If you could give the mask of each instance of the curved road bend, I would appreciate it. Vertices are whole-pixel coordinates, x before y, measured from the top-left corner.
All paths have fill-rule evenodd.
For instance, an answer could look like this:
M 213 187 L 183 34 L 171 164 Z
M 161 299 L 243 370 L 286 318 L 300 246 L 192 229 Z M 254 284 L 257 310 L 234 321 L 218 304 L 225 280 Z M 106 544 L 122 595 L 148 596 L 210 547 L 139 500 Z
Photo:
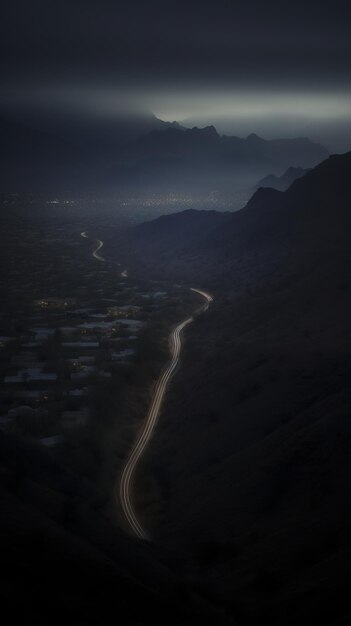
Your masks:
M 184 328 L 194 320 L 194 317 L 189 317 L 176 326 L 172 331 L 170 335 L 170 346 L 171 358 L 166 368 L 158 380 L 155 387 L 154 394 L 146 419 L 127 459 L 122 472 L 119 488 L 119 493 L 121 505 L 128 524 L 137 537 L 146 541 L 149 537 L 138 519 L 133 505 L 132 498 L 133 477 L 138 463 L 144 452 L 150 440 L 155 428 L 160 412 L 163 399 L 169 383 L 179 361 L 182 344 L 182 332 Z M 206 311 L 213 299 L 211 295 L 204 291 L 193 288 L 191 290 L 201 295 L 205 299 L 205 303 L 196 311 L 196 315 Z
M 213 298 L 210 294 L 205 291 L 195 288 L 191 288 L 192 291 L 199 294 L 206 302 L 192 316 L 187 318 L 176 326 L 171 332 L 169 341 L 171 357 L 165 369 L 159 378 L 155 386 L 154 393 L 147 416 L 125 463 L 122 473 L 119 485 L 119 496 L 122 509 L 126 519 L 131 529 L 138 538 L 147 540 L 148 536 L 138 518 L 133 505 L 132 498 L 133 477 L 137 466 L 153 434 L 161 409 L 162 402 L 169 383 L 179 363 L 182 344 L 182 332 L 187 325 L 194 321 L 194 316 L 207 311 Z M 106 261 L 98 252 L 102 247 L 104 243 L 100 240 L 96 240 L 97 245 L 92 254 L 98 261 Z M 88 238 L 85 230 L 80 234 L 84 238 Z M 122 276 L 127 277 L 127 270 L 123 270 Z
M 98 251 L 102 248 L 104 244 L 103 241 L 99 240 L 97 240 L 97 246 L 93 251 L 93 257 L 100 261 L 105 261 L 105 260 L 102 256 L 98 254 Z
M 104 262 L 105 258 L 98 254 L 98 251 L 103 247 L 104 243 L 102 240 L 98 239 L 96 241 L 96 246 L 93 251 L 92 254 L 94 258 L 100 261 Z M 86 231 L 84 231 L 80 233 L 81 237 L 86 238 L 84 239 L 89 239 L 89 238 Z
M 98 254 L 99 250 L 103 247 L 104 243 L 102 240 L 98 239 L 96 241 L 96 246 L 92 252 L 92 256 L 96 259 L 100 261 L 105 262 L 105 258 Z M 124 278 L 128 278 L 128 273 L 126 269 L 121 272 L 120 276 Z M 84 239 L 89 239 L 89 238 L 86 231 L 84 231 L 80 233 L 81 237 L 86 238 Z M 117 263 L 118 267 L 121 263 Z

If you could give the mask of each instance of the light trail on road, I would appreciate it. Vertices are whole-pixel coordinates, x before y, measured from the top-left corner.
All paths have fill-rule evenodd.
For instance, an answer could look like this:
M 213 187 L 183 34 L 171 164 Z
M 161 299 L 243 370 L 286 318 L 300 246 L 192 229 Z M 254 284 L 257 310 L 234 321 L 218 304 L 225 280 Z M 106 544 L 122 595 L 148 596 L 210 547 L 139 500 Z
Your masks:
M 98 254 L 98 251 L 102 248 L 104 244 L 103 241 L 99 240 L 97 240 L 97 246 L 94 250 L 93 253 L 93 257 L 98 260 L 103 262 L 106 260 L 102 256 Z
M 178 365 L 182 346 L 182 333 L 185 327 L 194 321 L 195 316 L 207 311 L 213 298 L 208 292 L 195 288 L 189 289 L 200 295 L 206 302 L 195 311 L 193 316 L 187 318 L 176 326 L 171 332 L 169 341 L 171 357 L 165 369 L 156 383 L 151 403 L 145 420 L 123 468 L 119 484 L 119 499 L 123 513 L 132 531 L 139 539 L 148 540 L 148 535 L 138 518 L 132 500 L 133 480 L 136 468 L 153 434 L 159 417 L 163 400 L 169 383 Z M 97 253 L 104 244 L 102 240 L 96 239 L 97 245 L 92 254 L 95 259 L 105 262 L 105 258 Z M 121 274 L 124 278 L 128 278 L 128 273 L 125 269 Z M 81 237 L 88 239 L 87 233 L 83 230 Z
M 178 365 L 182 344 L 182 332 L 187 325 L 194 321 L 193 315 L 184 320 L 173 329 L 170 336 L 170 346 L 171 358 L 166 368 L 158 380 L 155 387 L 154 393 L 148 413 L 144 423 L 128 457 L 122 472 L 119 487 L 119 495 L 121 506 L 127 521 L 130 527 L 136 536 L 141 539 L 148 540 L 149 538 L 147 533 L 138 519 L 132 501 L 132 496 L 133 478 L 137 465 L 145 450 L 153 434 L 160 412 L 163 399 L 169 383 Z M 207 310 L 213 298 L 209 293 L 195 288 L 190 289 L 201 295 L 205 300 L 205 304 L 196 311 L 197 315 Z
M 104 243 L 102 240 L 98 239 L 97 238 L 96 243 L 97 244 L 92 253 L 93 257 L 98 260 L 102 262 L 105 262 L 105 258 L 98 254 L 98 251 L 103 247 Z M 86 238 L 84 239 L 89 239 L 89 238 L 86 231 L 84 231 L 80 233 L 81 237 Z

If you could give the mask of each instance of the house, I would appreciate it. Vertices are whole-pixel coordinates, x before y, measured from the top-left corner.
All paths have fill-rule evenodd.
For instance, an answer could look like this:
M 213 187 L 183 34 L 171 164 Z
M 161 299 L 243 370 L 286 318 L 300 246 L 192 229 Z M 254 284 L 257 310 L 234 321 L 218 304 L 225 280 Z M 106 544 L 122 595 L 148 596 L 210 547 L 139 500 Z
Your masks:
M 10 418 L 14 419 L 24 417 L 34 417 L 36 414 L 36 410 L 31 407 L 32 406 L 24 405 L 20 405 L 22 406 L 15 407 L 9 410 L 7 414 Z
M 42 372 L 40 367 L 31 367 L 24 369 L 20 370 L 16 375 L 5 376 L 4 381 L 5 384 L 23 384 L 29 382 L 39 382 L 37 381 L 53 382 L 57 380 L 57 376 L 56 373 Z
M 98 321 L 94 322 L 86 322 L 78 326 L 79 329 L 87 329 L 96 331 L 101 330 L 111 330 L 116 324 L 116 322 L 100 321 L 101 322 Z
M 54 335 L 57 329 L 56 328 L 38 327 L 34 327 L 30 329 L 35 335 L 35 341 L 47 341 L 49 337 Z
M 107 314 L 101 313 L 97 313 L 89 315 L 89 318 L 92 319 L 103 320 L 107 318 Z
M 87 365 L 92 365 L 96 362 L 96 357 L 94 356 L 78 356 L 80 357 L 67 359 L 68 363 L 75 369 L 79 369 Z
M 5 347 L 9 342 L 14 341 L 15 338 L 14 337 L 0 336 L 0 349 Z
M 90 349 L 94 349 L 99 347 L 99 342 L 87 341 L 86 342 L 82 341 L 80 342 L 63 342 L 62 345 L 63 347 L 72 348 L 78 348 L 82 349 L 83 348 Z
M 118 318 L 127 318 L 133 315 L 137 314 L 141 311 L 141 307 L 140 306 L 130 305 L 125 305 L 123 306 L 113 306 L 108 308 L 108 314 L 111 316 Z
M 49 389 L 42 389 L 38 390 L 19 390 L 14 393 L 14 397 L 20 400 L 24 400 L 28 401 L 33 400 L 37 402 L 42 401 L 47 401 L 49 398 L 51 393 Z
M 16 425 L 16 421 L 12 418 L 7 415 L 0 417 L 0 430 L 5 430 L 3 431 L 9 432 L 12 430 L 14 430 Z
M 81 389 L 77 389 L 69 390 L 67 394 L 71 397 L 77 398 L 75 397 L 82 397 L 87 393 L 88 389 L 89 388 L 85 388 Z
M 36 353 L 31 351 L 23 351 L 11 357 L 10 365 L 14 367 L 23 367 L 21 368 L 30 367 L 39 367 L 43 364 L 39 364 Z
M 133 349 L 127 348 L 119 352 L 115 352 L 111 353 L 111 357 L 112 361 L 125 361 L 129 358 L 133 356 L 135 354 L 135 350 Z
M 60 444 L 64 442 L 64 438 L 63 435 L 58 434 L 56 435 L 50 436 L 42 438 L 39 441 L 40 444 L 46 447 L 53 447 Z
M 72 379 L 70 380 L 75 380 L 88 377 L 94 373 L 95 373 L 96 369 L 94 366 L 90 366 L 84 365 L 79 370 L 72 373 L 71 374 L 70 378 Z
M 163 298 L 167 297 L 168 293 L 163 291 L 153 291 L 149 292 L 141 293 L 140 296 L 145 299 L 165 299 Z
M 64 429 L 71 430 L 79 427 L 84 425 L 88 419 L 89 413 L 86 407 L 78 410 L 69 410 L 63 411 L 61 415 L 62 425 Z
M 75 327 L 67 326 L 63 326 L 59 328 L 61 336 L 64 338 L 64 337 L 68 337 L 72 336 L 75 332 L 76 331 Z
M 119 324 L 126 327 L 131 330 L 131 331 L 136 332 L 140 329 L 145 325 L 145 322 L 139 320 L 133 319 L 119 319 Z
M 66 310 L 68 308 L 77 305 L 77 299 L 75 298 L 48 297 L 37 300 L 35 300 L 34 303 L 35 308 L 40 309 Z

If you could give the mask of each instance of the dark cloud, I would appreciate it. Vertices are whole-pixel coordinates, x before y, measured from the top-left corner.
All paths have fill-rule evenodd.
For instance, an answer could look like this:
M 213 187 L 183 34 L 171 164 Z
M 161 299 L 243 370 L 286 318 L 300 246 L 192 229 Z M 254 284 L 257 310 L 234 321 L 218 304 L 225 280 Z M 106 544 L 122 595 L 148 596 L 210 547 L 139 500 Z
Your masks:
M 27 74 L 49 77 L 51 70 L 67 76 L 77 75 L 98 77 L 99 73 L 113 82 L 119 78 L 128 78 L 162 79 L 169 74 L 174 74 L 177 79 L 213 78 L 217 73 L 224 82 L 239 78 L 259 79 L 262 73 L 272 82 L 280 80 L 283 73 L 305 81 L 315 70 L 320 80 L 333 82 L 336 73 L 340 82 L 349 78 L 350 50 L 350 8 L 347 2 L 322 3 L 300 2 L 290 4 L 274 2 L 218 2 L 214 3 L 150 2 L 50 2 L 19 2 L 15 0 L 4 9 L 1 22 L 1 40 L 3 68 L 8 77 Z
M 169 99 L 196 92 L 206 98 L 211 94 L 251 93 L 258 94 L 294 93 L 307 95 L 314 92 L 337 97 L 351 92 L 350 79 L 351 49 L 350 38 L 350 3 L 343 0 L 327 3 L 309 1 L 285 2 L 248 0 L 207 2 L 113 1 L 24 1 L 14 0 L 4 5 L 0 22 L 1 72 L 4 98 L 12 88 L 17 93 L 62 93 L 101 93 L 103 98 L 113 91 L 121 96 L 131 94 L 139 98 L 169 94 Z

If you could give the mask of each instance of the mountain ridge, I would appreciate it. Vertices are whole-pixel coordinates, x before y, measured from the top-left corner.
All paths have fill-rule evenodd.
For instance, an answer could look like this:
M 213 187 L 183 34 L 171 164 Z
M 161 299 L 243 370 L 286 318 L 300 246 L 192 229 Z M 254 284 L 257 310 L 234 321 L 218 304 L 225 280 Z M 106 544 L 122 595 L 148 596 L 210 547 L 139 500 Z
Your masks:
M 291 166 L 280 176 L 276 176 L 272 174 L 265 177 L 258 182 L 255 187 L 257 189 L 260 187 L 270 187 L 276 189 L 280 191 L 286 191 L 291 184 L 298 178 L 309 172 L 309 168 L 305 169 L 300 167 L 295 167 Z
M 320 230 L 326 228 L 325 243 L 331 239 L 333 228 L 328 229 L 330 207 L 338 200 L 337 209 L 343 220 L 348 219 L 349 193 L 349 169 L 351 165 L 351 152 L 344 155 L 333 155 L 291 185 L 287 191 L 283 192 L 268 188 L 261 188 L 255 192 L 244 208 L 234 213 L 211 213 L 193 211 L 174 214 L 139 226 L 129 231 L 127 261 L 137 272 L 139 255 L 143 257 L 143 271 L 147 272 L 152 267 L 157 273 L 156 278 L 166 277 L 168 271 L 176 279 L 186 280 L 191 275 L 198 280 L 204 280 L 205 275 L 201 267 L 202 262 L 206 268 L 206 285 L 210 287 L 218 280 L 218 274 L 224 274 L 229 285 L 235 263 L 244 263 L 244 259 L 255 249 L 258 256 L 263 246 L 274 245 L 276 259 L 273 254 L 256 270 L 263 280 L 264 274 L 275 267 L 277 272 L 279 262 L 291 255 L 299 237 L 304 241 L 307 236 L 311 236 L 311 245 L 316 244 L 316 253 L 320 254 L 324 244 Z M 338 236 L 344 240 L 348 234 L 341 229 Z M 162 255 L 162 264 L 157 265 L 157 259 Z M 334 228 L 338 231 L 338 224 L 334 219 Z M 307 227 L 304 233 L 303 224 Z M 193 274 L 195 266 L 197 271 Z
M 288 165 L 313 166 L 328 154 L 324 147 L 305 138 L 274 140 L 265 140 L 253 134 L 245 138 L 218 135 L 214 126 L 187 129 L 175 122 L 165 122 L 152 115 L 117 118 L 107 117 L 97 121 L 84 116 L 41 118 L 37 116 L 29 119 L 3 114 L 0 123 L 0 160 L 1 164 L 0 183 L 2 191 L 91 190 L 115 189 L 130 190 L 141 189 L 180 190 L 239 189 L 250 187 L 259 177 Z

